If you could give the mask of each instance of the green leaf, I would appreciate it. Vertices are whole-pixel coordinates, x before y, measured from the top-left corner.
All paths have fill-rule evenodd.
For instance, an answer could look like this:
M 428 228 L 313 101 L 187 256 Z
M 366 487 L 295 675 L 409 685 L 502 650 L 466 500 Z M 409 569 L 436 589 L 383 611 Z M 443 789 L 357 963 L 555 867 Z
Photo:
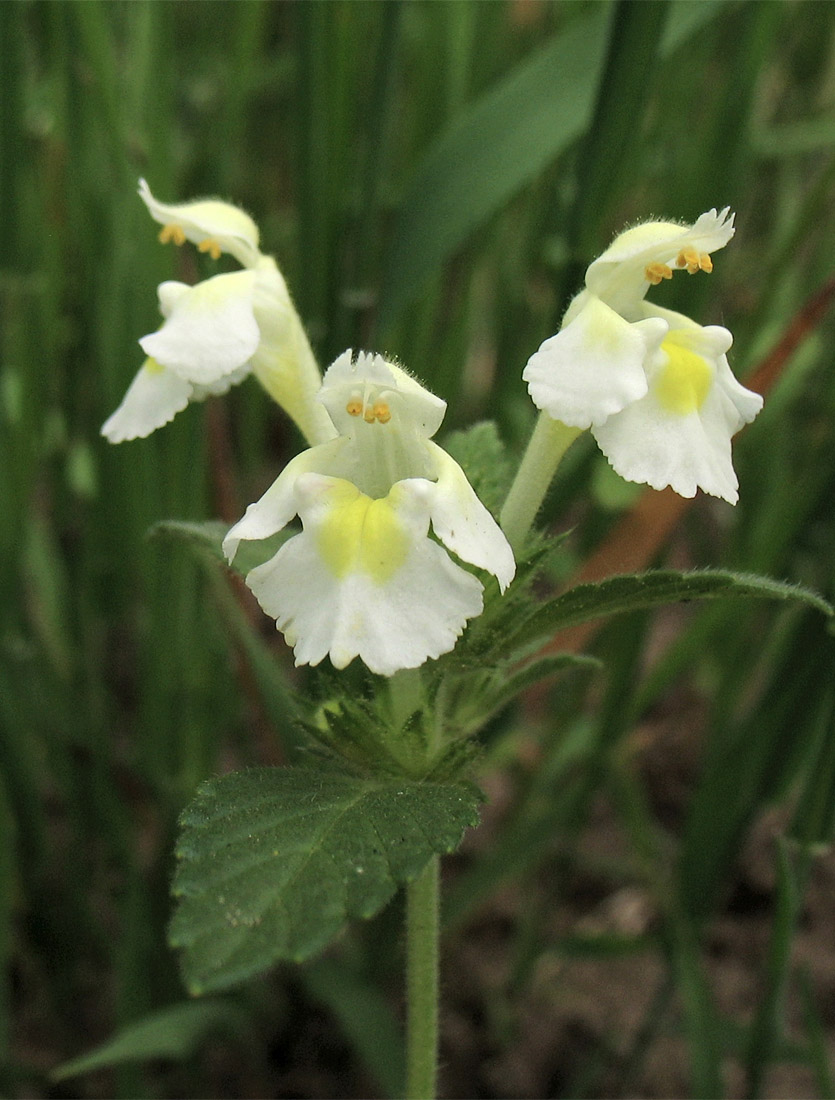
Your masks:
M 216 559 L 225 563 L 225 559 L 221 547 L 228 528 L 223 522 L 214 520 L 199 522 L 169 520 L 156 523 L 148 530 L 147 537 L 151 539 L 161 538 L 177 540 L 193 549 L 206 552 Z
M 113 1038 L 90 1052 L 66 1063 L 52 1072 L 52 1080 L 58 1081 L 122 1063 L 162 1058 L 181 1060 L 195 1053 L 210 1033 L 221 1031 L 246 1035 L 252 1030 L 249 1017 L 238 1005 L 219 999 L 208 999 L 197 1002 L 186 1002 L 153 1013 L 126 1027 Z
M 482 502 L 494 515 L 498 514 L 509 489 L 513 474 L 513 469 L 497 427 L 494 421 L 484 421 L 473 425 L 466 430 L 453 432 L 444 439 L 444 448 L 460 464 L 473 488 Z
M 226 565 L 226 558 L 222 550 L 222 543 L 230 527 L 222 522 L 213 520 L 199 522 L 170 520 L 159 522 L 150 527 L 148 538 L 169 538 L 181 541 L 195 550 L 202 551 Z M 293 531 L 285 528 L 268 538 L 261 540 L 243 540 L 230 568 L 244 577 L 250 570 L 270 559 L 287 539 L 292 536 Z
M 602 663 L 595 658 L 586 655 L 569 653 L 558 653 L 532 661 L 513 674 L 496 675 L 497 682 L 485 693 L 485 698 L 479 702 L 486 714 L 493 714 L 513 700 L 516 696 L 542 680 L 570 669 L 589 671 L 602 668 Z
M 517 629 L 501 641 L 505 652 L 533 648 L 542 644 L 557 631 L 596 618 L 677 602 L 695 600 L 750 597 L 798 601 L 809 604 L 830 617 L 833 613 L 833 607 L 817 594 L 805 588 L 755 575 L 719 570 L 684 572 L 658 570 L 642 573 L 615 576 L 601 582 L 580 585 L 538 607 Z
M 419 288 L 425 278 L 445 261 L 476 225 L 496 211 L 582 133 L 590 119 L 606 43 L 604 32 L 609 15 L 607 5 L 593 5 L 590 12 L 576 19 L 459 118 L 432 147 L 413 178 L 401 205 L 389 257 L 380 310 L 380 326 L 384 331 Z
M 350 917 L 371 917 L 387 903 L 399 885 L 414 880 L 433 854 L 454 851 L 466 827 L 476 824 L 480 793 L 471 785 L 365 778 L 310 767 L 248 770 L 207 781 L 184 812 L 173 891 L 179 902 L 170 930 L 171 944 L 184 949 L 184 972 L 190 989 L 195 993 L 221 988 L 263 971 L 281 960 L 302 961 L 326 947 Z

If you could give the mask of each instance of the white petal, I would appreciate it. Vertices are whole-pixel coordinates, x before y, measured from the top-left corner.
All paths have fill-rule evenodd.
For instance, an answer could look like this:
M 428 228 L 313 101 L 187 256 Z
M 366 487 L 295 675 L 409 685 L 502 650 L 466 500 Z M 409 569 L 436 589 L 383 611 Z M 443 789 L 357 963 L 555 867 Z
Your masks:
M 441 448 L 431 441 L 426 441 L 434 460 L 437 480 L 431 502 L 431 519 L 434 531 L 444 544 L 465 561 L 491 572 L 496 577 L 502 593 L 515 575 L 515 561 L 508 541 L 496 522 L 477 496 L 461 467 Z
M 175 226 L 181 229 L 186 238 L 198 246 L 207 241 L 216 243 L 220 250 L 231 254 L 245 267 L 253 266 L 258 258 L 259 233 L 257 227 L 251 218 L 237 207 L 220 200 L 212 199 L 180 204 L 164 204 L 155 199 L 144 179 L 140 179 L 138 192 L 154 220 L 164 226 Z
M 711 253 L 724 247 L 735 234 L 734 223 L 735 214 L 731 212 L 729 207 L 725 207 L 719 212 L 714 208 L 702 214 L 687 231 L 684 245 L 690 245 L 701 252 Z
M 744 425 L 753 421 L 763 407 L 763 397 L 743 386 L 736 378 L 731 370 L 726 356 L 722 355 L 717 363 L 716 384 L 724 393 L 737 411 L 737 420 L 733 429 L 734 433 Z
M 615 471 L 627 480 L 648 484 L 657 490 L 669 486 L 682 497 L 693 497 L 697 488 L 734 504 L 738 498 L 738 482 L 732 465 L 730 440 L 737 423 L 737 409 L 715 381 L 700 409 L 684 415 L 678 415 L 665 409 L 651 392 L 592 432 Z
M 336 439 L 320 446 L 303 451 L 292 459 L 272 485 L 258 501 L 248 506 L 244 515 L 228 532 L 223 541 L 223 551 L 229 562 L 233 561 L 241 540 L 258 540 L 266 538 L 278 532 L 297 514 L 298 507 L 295 492 L 296 481 L 303 474 L 312 472 L 331 474 L 338 469 L 339 454 L 344 448 L 346 440 Z
M 523 372 L 532 400 L 537 407 L 569 426 L 584 429 L 603 423 L 609 417 L 643 396 L 647 391 L 645 361 L 657 348 L 667 331 L 667 324 L 656 317 L 630 324 L 597 298 L 590 294 L 585 303 L 568 326 L 543 343 L 538 351 L 531 356 Z
M 157 291 L 159 308 L 162 315 L 165 318 L 169 317 L 177 301 L 184 295 L 192 290 L 192 286 L 188 284 L 173 280 L 168 280 L 159 285 Z
M 193 383 L 209 385 L 232 373 L 248 362 L 258 346 L 260 335 L 253 311 L 255 272 L 241 271 L 216 276 L 197 284 L 178 296 L 172 305 L 170 314 L 158 331 L 142 338 L 139 342 L 146 354 Z
M 204 385 L 194 384 L 193 389 L 193 395 L 192 400 L 201 401 L 210 396 L 219 396 L 228 392 L 232 387 L 241 383 L 249 374 L 251 370 L 251 364 L 248 362 L 236 370 L 212 383 Z
M 273 616 L 295 650 L 296 664 L 318 664 L 328 653 L 335 667 L 342 668 L 358 655 L 372 672 L 388 676 L 403 668 L 414 668 L 452 648 L 468 620 L 482 611 L 481 583 L 452 562 L 444 550 L 426 536 L 429 521 L 427 484 L 418 480 L 398 483 L 393 492 L 392 506 L 408 540 L 407 557 L 389 577 L 381 581 L 359 568 L 337 578 L 319 551 L 316 531 L 335 480 L 309 478 L 301 495 L 306 498 L 300 509 L 306 529 L 283 546 L 271 561 L 254 569 L 246 579 L 265 612 Z
M 192 397 L 193 388 L 190 383 L 148 359 L 140 369 L 129 387 L 121 404 L 102 426 L 101 433 L 112 443 L 146 437 L 158 428 L 171 421 L 177 413 L 186 407 Z

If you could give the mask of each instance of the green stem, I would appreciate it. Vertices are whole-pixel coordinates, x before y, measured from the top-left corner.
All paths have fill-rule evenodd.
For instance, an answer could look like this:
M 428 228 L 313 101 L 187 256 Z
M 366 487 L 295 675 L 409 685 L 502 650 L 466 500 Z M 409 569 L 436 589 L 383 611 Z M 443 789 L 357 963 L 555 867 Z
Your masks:
M 563 455 L 571 444 L 581 433 L 581 429 L 570 427 L 541 412 L 517 473 L 501 511 L 500 524 L 514 552 L 518 553 L 534 520 Z
M 440 856 L 433 856 L 418 878 L 407 886 L 407 1071 L 406 1100 L 434 1100 L 436 1092 L 438 1054 L 439 940 Z

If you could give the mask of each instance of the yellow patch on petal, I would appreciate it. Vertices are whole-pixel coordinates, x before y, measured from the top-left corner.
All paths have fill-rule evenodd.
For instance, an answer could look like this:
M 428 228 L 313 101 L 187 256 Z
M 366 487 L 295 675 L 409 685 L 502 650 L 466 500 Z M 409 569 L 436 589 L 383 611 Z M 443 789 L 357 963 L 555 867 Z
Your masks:
M 378 499 L 369 498 L 354 486 L 347 482 L 329 492 L 330 508 L 317 533 L 317 547 L 326 565 L 338 580 L 352 572 L 365 572 L 378 584 L 384 584 L 401 568 L 408 554 L 409 538 L 396 513 L 389 496 Z
M 686 415 L 699 409 L 708 395 L 713 379 L 713 371 L 709 363 L 701 356 L 668 337 L 661 345 L 661 351 L 667 355 L 667 361 L 654 382 L 654 392 L 661 405 L 668 411 L 680 415 Z
M 147 372 L 154 375 L 163 373 L 166 368 L 155 359 L 148 356 L 143 365 Z

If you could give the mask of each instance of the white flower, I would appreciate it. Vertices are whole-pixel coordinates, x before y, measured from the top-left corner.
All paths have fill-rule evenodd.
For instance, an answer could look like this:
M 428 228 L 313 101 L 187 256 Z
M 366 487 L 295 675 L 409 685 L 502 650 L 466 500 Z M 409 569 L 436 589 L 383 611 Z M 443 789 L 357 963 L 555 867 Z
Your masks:
M 258 229 L 246 213 L 217 199 L 177 205 L 159 204 L 142 179 L 138 191 L 153 218 L 163 225 L 159 239 L 180 244 L 188 239 L 217 259 L 225 251 L 241 262 L 245 270 L 211 277 L 191 287 L 177 282 L 164 282 L 159 288 L 159 300 L 164 322 L 160 329 L 138 341 L 148 357 L 139 371 L 116 412 L 105 423 L 101 432 L 113 443 L 146 436 L 169 421 L 190 402 L 224 392 L 252 372 L 288 413 L 310 442 L 320 442 L 334 435 L 330 420 L 314 399 L 322 379 L 284 280 L 273 259 L 258 252 Z
M 707 211 L 690 227 L 670 222 L 648 222 L 623 232 L 586 270 L 586 287 L 569 305 L 560 332 L 543 343 L 522 372 L 534 404 L 554 419 L 574 428 L 590 429 L 609 462 L 621 477 L 660 489 L 669 485 L 682 496 L 693 497 L 698 488 L 735 504 L 738 485 L 731 459 L 730 437 L 759 413 L 763 398 L 738 384 L 725 358 L 733 340 L 729 331 L 718 326 L 702 327 L 684 315 L 649 304 L 644 298 L 650 286 L 672 277 L 674 269 L 711 272 L 711 253 L 725 246 L 733 235 L 733 217 L 727 209 Z
M 459 465 L 430 439 L 442 422 L 446 405 L 399 368 L 377 355 L 346 352 L 326 372 L 318 398 L 335 425 L 338 437 L 295 456 L 266 493 L 227 534 L 223 549 L 231 562 L 242 539 L 263 539 L 282 529 L 298 513 L 304 529 L 285 543 L 271 560 L 251 571 L 245 580 L 295 650 L 296 664 L 319 664 L 327 654 L 337 669 L 359 656 L 371 671 L 384 675 L 417 666 L 452 649 L 467 621 L 483 611 L 482 585 L 429 536 L 430 523 L 438 539 L 464 561 L 495 574 L 502 592 L 516 572 L 512 552 L 500 529 L 476 495 Z

